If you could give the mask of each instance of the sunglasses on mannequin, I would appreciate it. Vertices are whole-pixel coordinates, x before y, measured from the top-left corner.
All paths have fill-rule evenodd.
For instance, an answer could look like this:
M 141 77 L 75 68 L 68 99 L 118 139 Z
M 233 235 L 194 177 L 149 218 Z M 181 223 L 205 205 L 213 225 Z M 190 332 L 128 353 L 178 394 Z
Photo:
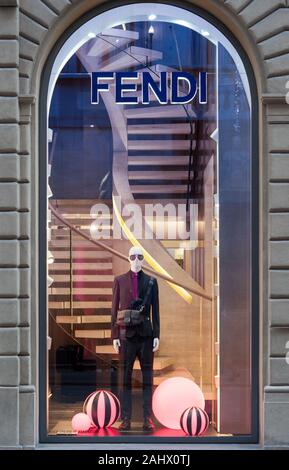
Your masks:
M 129 258 L 132 262 L 133 261 L 137 258 L 141 261 L 142 259 L 143 261 L 144 257 L 142 254 L 133 254 L 129 256 Z

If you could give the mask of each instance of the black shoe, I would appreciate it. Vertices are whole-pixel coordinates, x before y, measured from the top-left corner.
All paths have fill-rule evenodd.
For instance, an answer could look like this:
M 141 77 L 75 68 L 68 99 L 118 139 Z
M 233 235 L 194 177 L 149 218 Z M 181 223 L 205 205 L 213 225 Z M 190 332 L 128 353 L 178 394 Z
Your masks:
M 118 429 L 121 431 L 125 431 L 130 430 L 131 426 L 131 423 L 129 418 L 124 418 L 121 423 Z
M 152 418 L 144 418 L 143 426 L 143 430 L 147 432 L 152 432 L 155 428 L 155 427 L 151 419 Z

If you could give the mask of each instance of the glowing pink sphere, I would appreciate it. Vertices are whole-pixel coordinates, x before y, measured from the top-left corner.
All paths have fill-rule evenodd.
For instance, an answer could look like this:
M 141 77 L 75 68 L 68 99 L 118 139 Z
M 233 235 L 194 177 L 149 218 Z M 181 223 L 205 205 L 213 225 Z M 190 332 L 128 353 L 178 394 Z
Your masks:
M 152 401 L 153 412 L 157 420 L 164 426 L 171 429 L 181 429 L 180 420 L 182 414 L 186 409 L 194 406 L 199 408 L 204 409 L 205 405 L 204 395 L 198 385 L 190 379 L 182 377 L 173 377 L 162 381 L 153 394 L 153 403 Z
M 89 429 L 92 425 L 91 421 L 88 415 L 84 413 L 77 413 L 77 414 L 73 416 L 71 424 L 72 424 L 72 428 L 74 431 L 81 432 L 85 432 L 89 430 Z

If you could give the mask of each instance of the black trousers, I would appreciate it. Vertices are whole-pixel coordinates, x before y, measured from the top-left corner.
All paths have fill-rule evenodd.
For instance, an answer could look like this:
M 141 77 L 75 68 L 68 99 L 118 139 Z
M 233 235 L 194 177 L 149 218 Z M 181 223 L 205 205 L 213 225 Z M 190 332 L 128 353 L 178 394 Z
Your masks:
M 150 418 L 152 414 L 152 394 L 153 372 L 153 337 L 143 337 L 136 335 L 130 338 L 121 339 L 121 344 L 120 351 L 123 369 L 122 374 L 122 384 L 121 413 L 122 419 L 126 418 L 131 419 L 132 411 L 132 373 L 135 360 L 138 358 L 140 363 L 142 374 L 143 402 L 143 418 Z

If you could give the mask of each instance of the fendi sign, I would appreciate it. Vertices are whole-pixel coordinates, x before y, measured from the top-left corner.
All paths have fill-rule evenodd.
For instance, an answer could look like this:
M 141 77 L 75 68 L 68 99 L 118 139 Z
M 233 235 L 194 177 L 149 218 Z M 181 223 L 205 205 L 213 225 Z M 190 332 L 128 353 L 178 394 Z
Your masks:
M 157 74 L 159 78 L 156 80 L 151 72 L 91 72 L 91 101 L 94 105 L 99 103 L 99 95 L 104 92 L 113 91 L 115 98 L 115 104 L 121 104 L 134 105 L 139 103 L 146 104 L 150 104 L 150 90 L 155 96 L 157 100 L 160 104 L 186 104 L 195 99 L 198 94 L 198 103 L 203 104 L 207 103 L 207 72 L 200 72 L 198 76 L 198 80 L 191 74 L 187 72 L 176 71 L 174 72 L 161 72 Z M 141 94 L 137 93 L 137 84 L 140 84 Z M 186 83 L 186 87 L 181 90 L 181 85 Z M 129 91 L 129 96 L 125 94 Z

